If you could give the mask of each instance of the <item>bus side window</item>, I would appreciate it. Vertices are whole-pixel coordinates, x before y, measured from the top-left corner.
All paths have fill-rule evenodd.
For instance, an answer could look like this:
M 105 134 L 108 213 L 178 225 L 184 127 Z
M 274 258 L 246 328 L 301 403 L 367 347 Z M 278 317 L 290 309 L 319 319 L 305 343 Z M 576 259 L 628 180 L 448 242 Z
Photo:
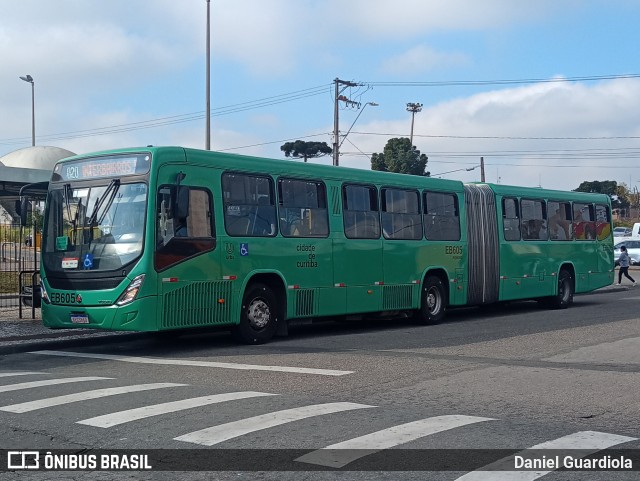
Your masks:
M 380 222 L 378 209 L 377 190 L 375 187 L 362 185 L 343 185 L 343 214 L 344 230 L 346 238 L 371 239 L 378 239 L 380 236 Z
M 224 207 L 224 219 L 226 232 L 232 236 L 248 236 L 267 237 L 276 235 L 276 208 L 274 200 L 273 183 L 271 177 L 228 172 L 222 175 L 222 184 Z
M 381 190 L 381 213 L 383 234 L 385 238 L 390 239 L 416 240 L 422 238 L 422 221 L 420 211 L 419 193 L 415 191 L 387 188 Z
M 592 240 L 596 238 L 596 226 L 593 204 L 573 203 L 573 228 L 574 238 L 580 240 Z
M 549 215 L 548 222 L 548 227 L 551 240 L 571 240 L 571 223 L 570 204 L 566 202 L 548 201 L 548 208 Z
M 598 240 L 604 240 L 608 238 L 611 234 L 610 213 L 608 206 L 604 205 L 596 205 L 596 232 Z
M 521 226 L 522 230 L 522 240 L 547 240 L 547 215 L 545 202 L 543 200 L 521 199 L 522 222 Z
M 204 189 L 182 186 L 183 189 L 188 189 L 188 196 L 189 210 L 186 217 L 176 217 L 176 185 L 166 185 L 160 187 L 158 191 L 156 213 L 157 231 L 155 265 L 157 269 L 163 269 L 184 260 L 215 248 L 215 242 L 212 209 L 212 200 L 210 192 Z
M 278 182 L 279 206 L 280 217 L 279 222 L 282 235 L 286 237 L 328 237 L 328 216 L 325 184 L 316 180 L 310 180 L 279 178 Z
M 503 231 L 505 240 L 510 241 L 520 240 L 520 216 L 518 199 L 512 198 L 503 198 L 502 203 Z
M 423 195 L 424 203 L 425 233 L 428 240 L 460 240 L 461 236 L 459 217 L 458 199 L 456 195 L 452 193 L 433 192 L 425 191 Z

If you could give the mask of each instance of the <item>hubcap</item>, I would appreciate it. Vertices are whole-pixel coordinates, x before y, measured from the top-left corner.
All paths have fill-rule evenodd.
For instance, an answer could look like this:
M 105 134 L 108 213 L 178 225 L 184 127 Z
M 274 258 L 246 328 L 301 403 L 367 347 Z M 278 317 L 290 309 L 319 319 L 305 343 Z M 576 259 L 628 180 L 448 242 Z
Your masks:
M 559 287 L 561 295 L 561 298 L 563 302 L 567 302 L 569 299 L 569 281 L 565 279 L 561 283 Z
M 440 309 L 440 298 L 437 289 L 432 288 L 427 292 L 426 301 L 429 312 L 433 314 L 437 313 Z
M 269 323 L 270 319 L 270 311 L 269 306 L 266 302 L 261 299 L 254 299 L 248 307 L 247 312 L 247 316 L 249 323 L 252 328 L 257 330 L 262 329 Z

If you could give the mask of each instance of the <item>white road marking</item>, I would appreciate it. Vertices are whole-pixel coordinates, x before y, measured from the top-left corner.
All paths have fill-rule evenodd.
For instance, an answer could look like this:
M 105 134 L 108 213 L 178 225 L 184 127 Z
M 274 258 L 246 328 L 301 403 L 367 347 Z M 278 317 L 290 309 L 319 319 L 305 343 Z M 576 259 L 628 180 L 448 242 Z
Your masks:
M 392 427 L 332 445 L 309 453 L 295 459 L 295 461 L 331 467 L 340 468 L 364 456 L 400 445 L 430 435 L 462 426 L 495 419 L 489 418 L 460 415 L 446 415 L 428 418 Z
M 4 372 L 0 373 L 0 377 L 22 376 L 24 375 L 43 374 L 49 374 L 47 373 L 41 372 L 23 371 L 21 372 Z
M 0 407 L 0 411 L 16 413 L 23 413 L 45 408 L 71 403 L 128 393 L 157 389 L 181 386 L 185 386 L 185 384 L 167 383 L 153 383 L 149 384 L 144 384 L 94 390 L 48 398 L 27 402 L 4 406 Z
M 134 363 L 179 366 L 205 367 L 229 369 L 283 372 L 332 376 L 341 376 L 354 373 L 351 371 L 347 371 L 298 367 L 245 364 L 177 359 L 167 359 L 125 356 L 119 355 L 99 354 L 44 350 L 31 352 L 31 354 L 37 354 L 67 357 L 76 357 L 111 360 Z
M 65 378 L 45 380 L 28 382 L 8 385 L 0 386 L 0 393 L 25 389 L 54 385 L 78 382 L 100 380 L 109 380 L 114 378 L 102 377 L 76 377 L 72 378 Z
M 615 445 L 636 440 L 635 438 L 594 431 L 581 431 L 533 446 L 528 450 L 550 449 L 580 450 L 580 453 L 571 453 L 574 457 L 581 458 Z M 540 471 L 527 471 L 507 470 L 514 467 L 514 457 L 518 455 L 527 456 L 527 449 L 514 455 L 506 457 L 485 467 L 504 469 L 500 471 L 473 471 L 460 477 L 455 481 L 533 481 L 553 471 L 552 470 Z
M 106 428 L 146 418 L 212 404 L 242 399 L 264 396 L 273 396 L 278 394 L 246 391 L 248 392 L 236 392 L 219 394 L 199 397 L 147 406 L 113 413 L 83 420 L 76 423 L 80 424 L 98 427 Z
M 339 412 L 367 408 L 371 408 L 375 406 L 344 402 L 311 405 L 269 413 L 232 422 L 196 431 L 174 438 L 176 440 L 211 446 L 246 434 L 284 424 L 312 417 Z

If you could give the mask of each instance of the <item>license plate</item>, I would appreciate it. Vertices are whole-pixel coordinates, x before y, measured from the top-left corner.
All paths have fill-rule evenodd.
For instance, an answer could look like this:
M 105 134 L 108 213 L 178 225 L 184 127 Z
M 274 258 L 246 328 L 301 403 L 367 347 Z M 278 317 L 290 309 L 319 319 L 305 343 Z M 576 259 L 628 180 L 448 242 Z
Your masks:
M 88 315 L 84 314 L 71 314 L 70 319 L 72 324 L 88 324 L 89 320 Z

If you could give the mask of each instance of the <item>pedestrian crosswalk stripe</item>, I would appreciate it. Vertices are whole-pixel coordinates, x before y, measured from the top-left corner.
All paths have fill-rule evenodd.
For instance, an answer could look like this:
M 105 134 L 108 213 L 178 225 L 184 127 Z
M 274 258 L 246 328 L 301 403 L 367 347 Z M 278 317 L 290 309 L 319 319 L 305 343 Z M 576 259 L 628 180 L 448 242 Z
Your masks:
M 97 427 L 106 428 L 146 418 L 212 404 L 242 399 L 265 396 L 274 396 L 278 394 L 247 391 L 245 392 L 236 392 L 219 394 L 199 397 L 141 407 L 86 419 L 78 422 L 78 424 L 88 425 Z
M 31 371 L 21 371 L 19 372 L 2 372 L 0 373 L 0 377 L 22 376 L 24 375 L 43 374 L 49 374 L 47 373 Z
M 373 453 L 400 445 L 430 435 L 462 426 L 480 422 L 495 420 L 490 418 L 460 415 L 445 415 L 424 419 L 395 426 L 362 436 L 325 447 L 299 457 L 295 461 L 331 467 L 340 468 L 358 459 Z
M 152 383 L 150 384 L 144 384 L 100 389 L 65 395 L 10 405 L 0 407 L 0 411 L 16 413 L 23 413 L 45 408 L 76 402 L 116 395 L 149 390 L 173 387 L 185 386 L 185 384 L 167 383 Z
M 528 450 L 556 449 L 575 450 L 581 450 L 577 454 L 572 451 L 572 457 L 581 458 L 612 446 L 636 440 L 635 438 L 594 431 L 581 431 L 533 446 L 514 455 L 504 458 L 484 467 L 482 471 L 473 471 L 460 477 L 455 481 L 533 481 L 553 471 L 550 470 L 528 471 L 514 470 L 514 456 L 526 456 Z
M 27 382 L 15 384 L 0 386 L 0 393 L 13 391 L 34 388 L 46 386 L 63 384 L 87 381 L 104 380 L 109 380 L 114 378 L 104 377 L 76 377 L 72 378 L 65 378 L 45 380 Z
M 30 354 L 37 354 L 67 357 L 76 357 L 100 359 L 111 360 L 134 363 L 163 365 L 178 366 L 204 367 L 243 370 L 250 370 L 280 372 L 307 374 L 330 376 L 340 376 L 354 373 L 351 371 L 346 371 L 326 369 L 284 366 L 262 365 L 222 362 L 204 361 L 180 359 L 150 358 L 118 355 L 85 353 L 60 351 L 54 351 L 45 350 L 41 351 L 34 351 Z
M 199 430 L 174 438 L 176 440 L 189 442 L 202 445 L 211 446 L 249 433 L 308 418 L 323 415 L 345 411 L 376 407 L 374 406 L 344 402 L 337 402 L 312 405 L 269 413 Z

